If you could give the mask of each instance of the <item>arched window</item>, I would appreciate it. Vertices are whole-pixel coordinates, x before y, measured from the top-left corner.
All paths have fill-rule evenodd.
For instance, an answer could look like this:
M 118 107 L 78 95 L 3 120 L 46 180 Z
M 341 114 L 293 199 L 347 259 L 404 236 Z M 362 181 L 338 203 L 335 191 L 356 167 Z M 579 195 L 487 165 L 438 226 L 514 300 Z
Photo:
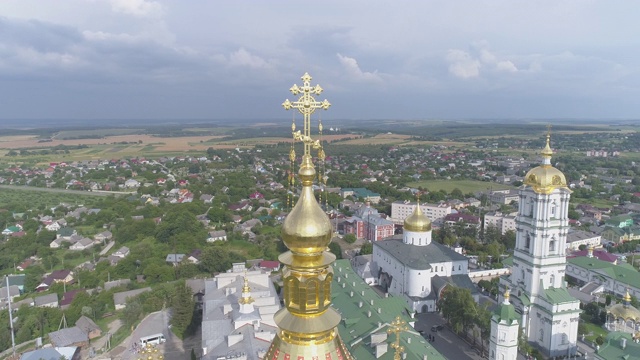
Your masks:
M 526 234 L 525 243 L 525 249 L 530 249 L 531 241 L 531 237 L 529 233 Z
M 549 252 L 555 252 L 556 248 L 556 242 L 555 240 L 551 240 L 549 243 Z

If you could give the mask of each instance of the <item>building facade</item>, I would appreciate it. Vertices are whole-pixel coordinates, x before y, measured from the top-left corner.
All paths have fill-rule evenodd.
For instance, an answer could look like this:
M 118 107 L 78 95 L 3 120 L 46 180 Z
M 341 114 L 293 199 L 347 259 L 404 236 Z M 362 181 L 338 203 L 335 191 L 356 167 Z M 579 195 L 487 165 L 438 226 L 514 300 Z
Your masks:
M 484 225 L 485 232 L 488 227 L 493 226 L 500 230 L 502 235 L 509 231 L 516 231 L 516 213 L 508 214 L 504 214 L 500 212 L 493 212 L 485 214 L 483 221 Z
M 392 203 L 391 212 L 391 219 L 395 224 L 400 225 L 404 222 L 405 219 L 414 213 L 417 203 L 406 201 L 396 201 Z M 432 223 L 442 221 L 445 217 L 447 215 L 452 213 L 452 209 L 450 205 L 444 203 L 438 204 L 432 204 L 424 203 L 420 205 L 422 213 L 426 215 L 430 219 Z

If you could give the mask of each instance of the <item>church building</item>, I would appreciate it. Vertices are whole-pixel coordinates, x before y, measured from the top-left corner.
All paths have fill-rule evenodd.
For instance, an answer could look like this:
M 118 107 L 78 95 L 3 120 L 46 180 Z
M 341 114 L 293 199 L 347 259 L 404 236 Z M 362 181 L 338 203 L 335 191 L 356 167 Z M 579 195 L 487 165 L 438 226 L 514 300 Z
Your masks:
M 568 210 L 571 191 L 568 187 L 563 173 L 551 165 L 552 151 L 549 144 L 549 134 L 547 134 L 546 145 L 542 152 L 543 163 L 526 174 L 524 184 L 519 193 L 519 210 L 516 220 L 517 227 L 512 272 L 509 277 L 501 279 L 501 289 L 508 287 L 511 291 L 511 300 L 517 312 L 521 314 L 520 325 L 528 342 L 539 349 L 547 357 L 571 356 L 577 352 L 577 336 L 580 310 L 579 301 L 568 293 L 564 279 L 566 267 L 566 243 L 569 227 Z
M 381 241 L 373 242 L 373 251 L 371 271 L 377 281 L 387 292 L 404 298 L 412 310 L 418 312 L 437 312 L 437 302 L 442 292 L 446 286 L 457 286 L 469 289 L 477 302 L 478 292 L 468 275 L 468 258 L 439 243 L 432 241 L 432 227 L 430 219 L 423 213 L 420 206 L 416 206 L 413 214 L 404 220 L 404 233 Z

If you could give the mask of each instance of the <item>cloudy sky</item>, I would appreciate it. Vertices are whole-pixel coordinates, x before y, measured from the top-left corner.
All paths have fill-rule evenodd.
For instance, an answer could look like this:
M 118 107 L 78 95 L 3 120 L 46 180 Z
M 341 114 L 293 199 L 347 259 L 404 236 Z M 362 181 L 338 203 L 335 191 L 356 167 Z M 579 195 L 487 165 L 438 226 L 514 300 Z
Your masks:
M 96 119 L 291 119 L 279 104 L 291 96 L 287 91 L 307 70 L 326 91 L 319 98 L 329 100 L 333 105 L 323 118 L 348 119 L 569 118 L 640 118 L 640 7 L 637 2 L 622 0 L 529 1 L 505 0 L 372 1 L 368 0 L 285 1 L 125 0 L 1 0 L 0 5 L 0 119 L 47 118 Z

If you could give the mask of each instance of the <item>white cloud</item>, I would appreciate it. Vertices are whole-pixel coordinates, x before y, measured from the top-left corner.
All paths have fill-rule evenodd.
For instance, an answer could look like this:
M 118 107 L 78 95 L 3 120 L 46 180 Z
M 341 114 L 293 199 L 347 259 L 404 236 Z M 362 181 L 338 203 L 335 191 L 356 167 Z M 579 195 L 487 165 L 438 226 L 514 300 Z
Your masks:
M 144 17 L 149 16 L 154 17 L 158 17 L 162 14 L 164 10 L 163 6 L 159 3 L 154 1 L 136 0 L 109 0 L 113 11 L 130 15 Z
M 383 81 L 377 71 L 371 72 L 366 72 L 362 71 L 356 59 L 337 53 L 337 56 L 341 64 L 346 71 L 353 77 L 359 80 L 372 81 Z
M 455 76 L 464 79 L 479 77 L 481 64 L 478 60 L 473 58 L 470 54 L 464 51 L 455 49 L 450 49 L 447 54 L 446 59 L 449 63 L 449 72 Z
M 269 63 L 261 57 L 252 54 L 244 48 L 240 48 L 240 49 L 234 52 L 229 55 L 228 63 L 231 65 L 248 67 L 256 69 L 263 69 L 269 67 Z
M 505 60 L 501 61 L 496 62 L 496 70 L 500 71 L 509 72 L 516 72 L 518 71 L 517 67 L 510 61 Z
M 450 49 L 447 53 L 446 60 L 449 64 L 449 72 L 455 76 L 464 79 L 479 77 L 482 72 L 492 71 L 497 72 L 513 73 L 518 72 L 517 66 L 510 60 L 501 59 L 501 57 L 492 52 L 488 48 L 486 42 L 478 42 L 473 45 L 470 53 L 459 49 Z

